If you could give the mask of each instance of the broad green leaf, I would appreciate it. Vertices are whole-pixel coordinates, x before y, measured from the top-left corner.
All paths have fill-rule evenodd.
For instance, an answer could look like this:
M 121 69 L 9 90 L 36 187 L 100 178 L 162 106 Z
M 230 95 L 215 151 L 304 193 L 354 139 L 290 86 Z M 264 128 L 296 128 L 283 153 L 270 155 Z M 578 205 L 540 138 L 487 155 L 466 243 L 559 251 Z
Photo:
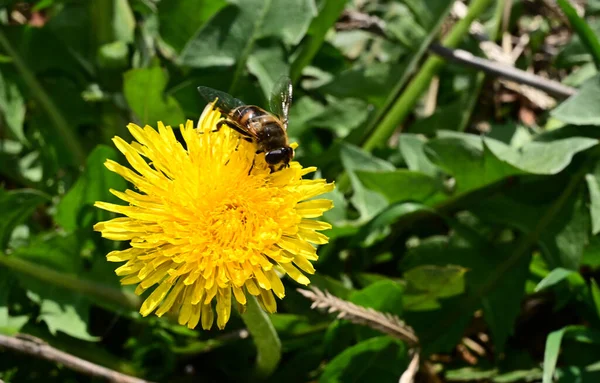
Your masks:
M 290 111 L 288 134 L 291 137 L 297 138 L 307 130 L 311 128 L 309 122 L 318 116 L 322 115 L 325 109 L 324 105 L 310 97 L 302 97 L 296 98 L 295 94 Z
M 238 6 L 230 5 L 219 10 L 187 43 L 181 52 L 178 61 L 180 65 L 198 68 L 214 66 L 233 66 L 239 60 L 245 61 L 252 50 L 253 45 L 260 33 L 261 27 L 274 0 L 249 0 Z
M 170 0 L 158 2 L 158 14 L 160 26 L 159 27 L 161 38 L 178 52 L 180 52 L 188 41 L 204 24 L 208 20 L 220 10 L 228 4 L 223 0 Z
M 360 148 L 347 144 L 343 144 L 341 150 L 341 161 L 349 175 L 354 192 L 351 201 L 360 214 L 362 220 L 369 220 L 385 208 L 388 204 L 387 200 L 379 193 L 369 190 L 364 187 L 355 173 L 357 170 L 370 171 L 387 171 L 394 170 L 394 166 L 383 160 L 377 158 L 365 152 Z
M 489 185 L 509 176 L 522 173 L 520 170 L 500 159 L 494 154 L 489 145 L 484 145 L 482 139 L 477 136 L 468 134 L 456 134 L 451 137 L 446 137 L 434 139 L 428 142 L 425 149 L 431 161 L 454 177 L 456 181 L 455 193 L 460 194 Z M 498 141 L 485 139 L 485 143 L 509 148 Z
M 551 268 L 561 267 L 574 270 L 578 268 L 591 228 L 590 217 L 580 195 L 569 199 L 555 215 L 550 222 L 544 222 L 546 227 L 539 237 L 539 244 L 545 259 Z M 483 220 L 505 225 L 516 228 L 525 233 L 530 233 L 539 225 L 540 221 L 556 201 L 551 198 L 561 191 L 560 183 L 544 185 L 526 184 L 512 188 L 509 195 L 490 198 L 481 203 L 477 203 L 472 206 L 471 211 Z
M 516 245 L 512 243 L 500 245 L 489 243 L 483 238 L 472 240 L 472 238 L 455 235 L 449 238 L 440 236 L 432 237 L 422 241 L 418 246 L 410 249 L 402 264 L 402 268 L 410 270 L 420 266 L 435 266 L 443 268 L 453 264 L 469 271 L 464 275 L 465 285 L 465 293 L 459 296 L 447 298 L 429 304 L 430 308 L 441 307 L 438 310 L 414 313 L 419 316 L 409 321 L 417 328 L 432 334 L 423 335 L 437 338 L 435 343 L 440 342 L 446 349 L 452 341 L 456 342 L 460 338 L 462 327 L 449 326 L 453 329 L 444 334 L 436 328 L 456 321 L 467 325 L 472 312 L 482 307 L 484 311 L 484 317 L 491 329 L 495 346 L 502 350 L 521 308 L 520 302 L 525 292 L 525 283 L 529 274 L 530 257 L 528 253 L 515 260 L 511 258 Z M 477 220 L 472 225 L 479 225 Z M 405 309 L 409 309 L 406 302 Z M 419 321 L 426 321 L 422 325 Z
M 249 72 L 256 76 L 265 96 L 265 100 L 269 101 L 271 99 L 273 88 L 280 77 L 289 75 L 289 66 L 287 62 L 287 56 L 282 46 L 272 41 L 271 44 L 264 46 L 258 46 L 248 58 L 247 64 Z
M 314 0 L 271 0 L 272 2 L 265 16 L 258 35 L 259 38 L 275 36 L 288 45 L 292 46 L 297 45 L 306 33 L 313 17 L 317 16 L 317 8 Z
M 91 152 L 86 161 L 85 169 L 75 184 L 62 199 L 57 206 L 54 217 L 56 222 L 68 231 L 73 231 L 79 227 L 84 228 L 89 227 L 96 222 L 108 219 L 109 214 L 93 207 L 96 201 L 117 202 L 117 198 L 109 192 L 110 188 L 124 192 L 127 185 L 125 180 L 115 173 L 108 170 L 103 164 L 109 159 L 118 160 L 116 149 L 100 145 Z
M 397 65 L 391 65 L 387 63 L 372 63 L 368 65 L 358 65 L 342 72 L 317 89 L 339 98 L 359 98 L 380 107 L 384 102 L 393 85 L 393 79 L 397 76 L 397 72 L 403 69 Z
M 600 125 L 600 110 L 596 107 L 600 102 L 600 76 L 597 76 L 587 81 L 576 94 L 572 96 L 561 104 L 551 112 L 551 116 L 567 124 L 580 125 Z
M 404 272 L 404 277 L 407 283 L 406 293 L 403 298 L 403 305 L 406 310 L 416 311 L 423 310 L 429 310 L 441 308 L 437 299 L 452 297 L 463 293 L 465 288 L 465 280 L 464 275 L 468 270 L 460 266 L 454 265 L 439 266 L 433 265 L 423 265 Z
M 567 167 L 575 154 L 597 145 L 598 140 L 584 137 L 575 137 L 559 139 L 552 141 L 530 141 L 517 150 L 499 141 L 470 134 L 450 132 L 440 132 L 440 138 L 429 141 L 426 145 L 425 149 L 431 160 L 456 178 L 456 193 L 462 193 L 488 185 L 510 176 L 526 174 L 537 174 L 544 175 L 557 174 Z
M 7 192 L 0 188 L 0 211 L 3 212 L 0 222 L 0 250 L 5 249 L 11 234 L 14 228 L 28 219 L 41 203 L 48 202 L 48 197 L 42 193 L 35 190 L 24 189 L 9 191 Z
M 408 362 L 404 348 L 397 341 L 385 336 L 382 336 L 366 340 L 346 349 L 327 364 L 324 371 L 318 382 L 344 382 L 351 381 L 356 383 L 363 382 L 397 382 L 399 377 L 403 372 Z
M 391 232 L 390 225 L 402 218 L 408 215 L 419 212 L 428 212 L 435 214 L 434 210 L 426 206 L 419 203 L 407 202 L 403 202 L 389 206 L 381 212 L 360 229 L 359 233 L 352 240 L 360 244 L 365 247 L 369 247 L 388 236 Z
M 167 125 L 178 126 L 185 123 L 185 117 L 181 108 L 175 99 L 171 96 L 165 96 L 164 91 L 168 81 L 168 76 L 165 70 L 156 65 L 152 67 L 140 69 L 132 69 L 125 73 L 124 78 L 124 86 L 123 91 L 128 104 L 133 111 L 137 116 L 141 124 L 147 124 L 157 128 L 157 122 L 161 121 Z
M 350 296 L 350 301 L 356 304 L 367 308 L 371 308 L 378 311 L 386 313 L 390 313 L 398 316 L 402 315 L 402 301 L 403 289 L 399 284 L 388 279 L 385 279 L 374 283 L 358 291 L 354 291 Z
M 369 172 L 357 171 L 356 175 L 366 188 L 379 192 L 386 197 L 389 203 L 403 202 L 405 201 L 424 202 L 441 189 L 439 183 L 434 179 L 428 175 L 418 172 L 402 169 L 398 169 L 394 171 L 376 172 Z
M 345 137 L 352 131 L 360 128 L 368 117 L 368 105 L 363 101 L 358 99 L 348 98 L 339 100 L 332 97 L 327 97 L 328 104 L 321 109 L 319 113 L 305 123 L 311 127 L 327 129 L 335 132 L 338 137 Z
M 409 170 L 416 171 L 426 174 L 433 177 L 439 175 L 439 168 L 434 165 L 425 154 L 425 149 L 426 141 L 421 136 L 408 133 L 402 133 L 399 138 L 398 148 Z
M 17 85 L 12 76 L 14 72 L 2 69 L 4 70 L 0 74 L 0 111 L 6 124 L 6 125 L 14 137 L 22 143 L 26 143 L 27 141 L 23 131 L 23 126 L 25 115 L 25 102 Z
M 496 156 L 517 168 L 532 174 L 545 174 L 549 175 L 558 173 L 565 169 L 571 162 L 574 155 L 593 147 L 598 144 L 598 140 L 589 138 L 579 137 L 573 137 L 560 140 L 545 142 L 531 141 L 524 145 L 518 150 L 507 149 L 501 152 L 497 146 L 490 146 L 490 150 L 492 150 Z
M 89 309 L 89 304 L 83 301 L 82 297 L 77 298 L 71 293 L 66 293 L 57 301 L 50 299 L 45 299 L 34 293 L 29 290 L 28 295 L 30 299 L 40 305 L 40 313 L 38 318 L 46 323 L 51 334 L 56 335 L 58 331 L 62 332 L 78 339 L 89 341 L 97 341 L 101 338 L 90 335 L 88 331 Z

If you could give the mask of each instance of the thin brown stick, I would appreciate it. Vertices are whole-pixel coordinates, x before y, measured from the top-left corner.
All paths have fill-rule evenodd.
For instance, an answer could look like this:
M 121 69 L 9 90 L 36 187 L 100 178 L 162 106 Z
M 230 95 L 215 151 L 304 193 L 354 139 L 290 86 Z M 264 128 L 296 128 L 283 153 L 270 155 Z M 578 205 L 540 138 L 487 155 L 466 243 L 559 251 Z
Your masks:
M 111 382 L 120 383 L 151 383 L 145 380 L 127 375 L 90 362 L 70 354 L 66 353 L 51 346 L 40 339 L 29 335 L 6 336 L 0 334 L 0 347 L 8 349 L 57 363 L 61 364 L 68 368 L 86 375 L 103 378 Z
M 474 56 L 474 55 L 463 50 L 453 50 L 434 43 L 429 47 L 429 51 L 443 58 L 484 72 L 488 74 L 496 76 L 510 80 L 520 84 L 525 84 L 537 89 L 542 90 L 558 98 L 566 98 L 571 96 L 577 92 L 576 89 L 562 84 L 556 81 L 545 78 L 499 62 Z M 394 38 L 389 36 L 385 29 L 385 22 L 377 17 L 364 14 L 354 11 L 345 11 L 336 25 L 336 30 L 351 30 L 358 29 L 367 31 L 386 38 Z

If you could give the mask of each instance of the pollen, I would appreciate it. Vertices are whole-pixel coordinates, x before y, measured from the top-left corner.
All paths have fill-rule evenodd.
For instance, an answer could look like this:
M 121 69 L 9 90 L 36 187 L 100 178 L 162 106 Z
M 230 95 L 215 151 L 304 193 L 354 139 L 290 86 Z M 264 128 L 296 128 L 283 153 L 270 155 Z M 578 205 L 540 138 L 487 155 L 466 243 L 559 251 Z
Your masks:
M 327 222 L 314 220 L 333 207 L 331 200 L 317 197 L 332 190 L 334 185 L 322 179 L 305 179 L 306 175 L 316 171 L 314 167 L 304 168 L 295 160 L 286 168 L 271 174 L 263 154 L 256 155 L 254 144 L 241 139 L 238 133 L 228 128 L 215 129 L 222 114 L 208 104 L 195 127 L 191 120 L 179 128 L 184 143 L 178 140 L 172 128 L 159 123 L 157 129 L 129 124 L 128 128 L 135 140 L 129 143 L 116 136 L 113 142 L 129 163 L 129 168 L 109 159 L 105 164 L 107 168 L 123 177 L 133 185 L 133 189 L 123 191 L 111 190 L 124 204 L 96 202 L 96 207 L 119 214 L 118 218 L 95 224 L 94 229 L 110 240 L 130 242 L 127 249 L 108 253 L 107 261 L 124 263 L 115 270 L 123 285 L 136 285 L 136 294 L 148 292 L 139 312 L 144 316 L 154 313 L 159 317 L 167 313 L 177 316 L 179 323 L 193 329 L 200 323 L 205 330 L 213 326 L 215 310 L 217 326 L 222 330 L 230 318 L 232 300 L 243 306 L 246 302 L 246 293 L 256 296 L 263 309 L 271 313 L 277 310 L 275 296 L 280 299 L 286 294 L 280 276 L 286 275 L 300 284 L 310 284 L 307 275 L 315 272 L 312 262 L 317 260 L 317 245 L 328 243 L 328 237 L 320 232 L 332 228 Z

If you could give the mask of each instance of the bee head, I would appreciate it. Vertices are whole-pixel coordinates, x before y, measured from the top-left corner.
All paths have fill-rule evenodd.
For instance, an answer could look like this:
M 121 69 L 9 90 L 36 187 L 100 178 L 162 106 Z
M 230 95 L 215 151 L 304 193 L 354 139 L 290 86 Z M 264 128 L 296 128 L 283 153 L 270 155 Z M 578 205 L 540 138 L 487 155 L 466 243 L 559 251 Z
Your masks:
M 293 157 L 294 153 L 293 149 L 288 146 L 276 149 L 270 151 L 265 154 L 265 161 L 270 165 L 275 165 L 283 162 L 286 166 L 290 162 Z

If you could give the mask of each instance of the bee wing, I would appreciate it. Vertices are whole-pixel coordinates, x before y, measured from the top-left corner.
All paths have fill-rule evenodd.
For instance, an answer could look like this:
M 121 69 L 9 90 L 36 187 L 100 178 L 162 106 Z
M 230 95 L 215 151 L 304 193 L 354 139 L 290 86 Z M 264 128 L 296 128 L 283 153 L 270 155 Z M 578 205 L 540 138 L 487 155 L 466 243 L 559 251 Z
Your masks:
M 238 107 L 246 105 L 245 103 L 238 99 L 224 92 L 220 91 L 208 87 L 200 86 L 197 89 L 201 95 L 205 98 L 207 102 L 211 103 L 217 100 L 215 104 L 218 108 L 227 113 L 230 112 Z
M 280 118 L 283 123 L 284 128 L 287 129 L 289 112 L 290 107 L 292 100 L 292 83 L 290 78 L 286 76 L 282 76 L 274 85 L 270 101 L 271 111 Z

